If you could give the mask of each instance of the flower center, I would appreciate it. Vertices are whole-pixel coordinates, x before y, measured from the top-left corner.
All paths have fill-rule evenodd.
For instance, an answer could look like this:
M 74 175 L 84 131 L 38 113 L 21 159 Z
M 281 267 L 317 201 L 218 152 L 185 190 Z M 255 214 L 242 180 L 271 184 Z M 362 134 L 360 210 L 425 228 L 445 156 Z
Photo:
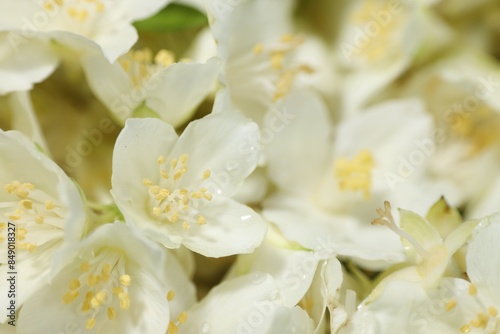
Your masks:
M 4 185 L 4 190 L 13 197 L 13 201 L 0 203 L 0 213 L 8 220 L 12 222 L 16 225 L 17 239 L 17 247 L 22 250 L 26 250 L 32 253 L 36 251 L 37 247 L 55 239 L 63 238 L 63 226 L 64 222 L 63 217 L 65 217 L 67 209 L 62 206 L 59 202 L 50 195 L 43 191 L 36 188 L 32 183 L 22 183 L 18 181 L 13 181 Z M 0 231 L 4 230 L 7 224 L 4 222 L 0 222 Z M 5 238 L 2 233 L 0 236 L 0 242 L 4 242 Z
M 365 197 L 369 197 L 372 184 L 372 170 L 374 166 L 374 160 L 372 154 L 367 150 L 362 150 L 351 160 L 343 157 L 334 162 L 334 174 L 338 181 L 339 188 L 343 191 L 362 191 Z
M 290 34 L 286 34 L 280 37 L 278 45 L 274 46 L 266 47 L 261 43 L 256 44 L 253 49 L 254 55 L 260 55 L 266 53 L 269 58 L 269 61 L 272 69 L 278 73 L 278 77 L 275 90 L 273 94 L 273 103 L 284 97 L 288 94 L 292 87 L 295 79 L 298 74 L 303 73 L 311 74 L 314 70 L 312 68 L 306 65 L 300 65 L 292 67 L 283 65 L 287 56 L 304 42 L 304 38 L 301 36 L 295 36 Z
M 86 321 L 86 329 L 91 330 L 95 325 L 98 320 L 104 320 L 105 317 L 110 320 L 115 319 L 117 310 L 125 310 L 129 309 L 131 303 L 128 291 L 133 279 L 125 271 L 125 259 L 122 252 L 111 248 L 104 248 L 96 253 L 92 253 L 91 257 L 88 261 L 80 260 L 79 270 L 77 276 L 68 283 L 68 291 L 62 296 L 62 302 L 67 305 L 72 304 L 78 305 L 81 314 L 88 317 Z
M 104 2 L 100 0 L 46 0 L 41 4 L 45 10 L 49 12 L 57 12 L 63 10 L 64 14 L 71 19 L 81 23 L 89 20 L 90 17 L 94 16 L 103 12 L 106 8 Z
M 351 14 L 350 18 L 350 22 L 353 27 L 364 36 L 363 40 L 359 40 L 353 44 L 354 48 L 353 55 L 357 55 L 365 61 L 371 62 L 375 62 L 384 58 L 389 51 L 398 50 L 399 48 L 394 41 L 398 32 L 402 31 L 400 26 L 405 22 L 403 17 L 402 8 L 400 13 L 391 13 L 387 5 L 388 2 L 376 0 L 370 0 L 368 1 L 363 1 L 360 7 Z
M 469 154 L 474 155 L 479 153 L 491 146 L 500 142 L 500 138 L 498 129 L 500 128 L 500 119 L 492 111 L 489 107 L 482 105 L 472 114 L 468 111 L 464 109 L 456 109 L 457 112 L 449 116 L 448 120 L 450 124 L 450 130 L 453 135 L 460 139 L 468 140 L 471 144 Z
M 470 284 L 468 291 L 468 294 L 473 297 L 477 307 L 483 311 L 478 312 L 476 316 L 467 323 L 460 327 L 460 333 L 469 333 L 476 328 L 480 328 L 484 329 L 488 333 L 497 333 L 498 328 L 500 324 L 500 320 L 498 316 L 499 313 L 497 308 L 493 306 L 487 306 L 477 297 L 478 289 L 476 285 Z M 446 303 L 445 308 L 446 311 L 449 312 L 454 309 L 457 305 L 457 301 L 455 299 L 451 299 Z
M 162 49 L 155 56 L 149 48 L 145 48 L 143 49 L 129 51 L 128 53 L 119 58 L 119 62 L 123 69 L 127 72 L 133 83 L 136 87 L 144 84 L 152 75 L 160 70 L 160 69 L 165 68 L 171 65 L 175 62 L 175 57 L 172 52 Z
M 150 179 L 143 179 L 143 184 L 148 187 L 148 193 L 150 197 L 149 205 L 152 207 L 151 212 L 160 222 L 175 223 L 179 221 L 182 222 L 182 227 L 186 230 L 190 228 L 191 224 L 195 223 L 203 226 L 206 222 L 206 218 L 199 214 L 199 208 L 203 205 L 212 200 L 212 196 L 206 187 L 203 187 L 203 181 L 207 180 L 211 174 L 210 170 L 206 170 L 200 177 L 199 182 L 187 188 L 181 188 L 180 184 L 184 175 L 188 169 L 188 154 L 183 154 L 178 158 L 172 158 L 168 163 L 164 156 L 158 156 L 157 163 L 159 167 L 160 180 L 158 184 L 154 184 Z

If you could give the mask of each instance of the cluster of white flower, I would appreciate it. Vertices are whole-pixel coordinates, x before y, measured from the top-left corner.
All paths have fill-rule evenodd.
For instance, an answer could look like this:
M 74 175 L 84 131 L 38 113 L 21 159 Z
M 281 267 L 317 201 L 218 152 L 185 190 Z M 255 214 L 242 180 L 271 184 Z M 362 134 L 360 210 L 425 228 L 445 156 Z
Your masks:
M 500 3 L 496 0 L 142 0 L 0 0 L 0 332 L 27 334 L 135 333 L 140 334 L 245 334 L 500 333 L 500 121 Z

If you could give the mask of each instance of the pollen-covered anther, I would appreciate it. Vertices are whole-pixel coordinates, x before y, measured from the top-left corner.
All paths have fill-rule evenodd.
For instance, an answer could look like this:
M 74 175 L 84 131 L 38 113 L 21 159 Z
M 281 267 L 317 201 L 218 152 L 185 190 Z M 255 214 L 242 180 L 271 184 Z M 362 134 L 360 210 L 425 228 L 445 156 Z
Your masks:
M 468 291 L 469 295 L 474 296 L 477 294 L 477 288 L 474 284 L 470 284 Z
M 177 317 L 176 322 L 170 321 L 167 332 L 169 334 L 174 334 L 178 333 L 180 325 L 185 324 L 188 318 L 188 314 L 186 311 L 182 311 Z
M 253 48 L 253 53 L 257 55 L 262 53 L 264 49 L 264 45 L 261 43 L 256 44 Z
M 161 177 L 158 184 L 153 183 L 150 179 L 143 179 L 143 184 L 148 188 L 148 192 L 151 199 L 151 209 L 152 215 L 158 219 L 158 224 L 164 223 L 176 223 L 180 221 L 184 230 L 190 229 L 192 224 L 200 221 L 199 225 L 205 224 L 203 220 L 197 218 L 199 205 L 204 202 L 212 200 L 212 195 L 208 192 L 208 188 L 204 187 L 196 188 L 211 176 L 211 172 L 208 168 L 201 174 L 201 178 L 197 181 L 195 181 L 195 185 L 190 187 L 182 187 L 177 186 L 187 172 L 189 157 L 186 153 L 176 157 L 166 158 L 161 155 L 156 159 Z
M 369 197 L 372 184 L 372 179 L 371 175 L 374 164 L 374 160 L 372 154 L 367 150 L 361 150 L 351 161 L 345 158 L 341 158 L 336 161 L 334 165 L 334 171 L 335 177 L 339 180 L 338 185 L 341 190 L 358 191 L 362 191 L 365 197 Z
M 448 301 L 445 305 L 445 309 L 446 311 L 450 311 L 455 308 L 457 304 L 456 300 L 452 300 Z
M 127 73 L 135 86 L 139 86 L 151 77 L 154 73 L 175 63 L 175 56 L 171 51 L 161 50 L 155 55 L 153 53 L 149 48 L 142 48 L 144 49 L 131 50 L 126 54 L 121 57 L 118 61 L 121 66 Z
M 172 301 L 175 297 L 175 295 L 176 295 L 174 291 L 170 290 L 167 294 L 166 297 L 168 301 Z
M 131 277 L 129 275 L 125 274 L 123 275 L 121 275 L 119 279 L 121 284 L 124 286 L 130 286 L 131 282 Z

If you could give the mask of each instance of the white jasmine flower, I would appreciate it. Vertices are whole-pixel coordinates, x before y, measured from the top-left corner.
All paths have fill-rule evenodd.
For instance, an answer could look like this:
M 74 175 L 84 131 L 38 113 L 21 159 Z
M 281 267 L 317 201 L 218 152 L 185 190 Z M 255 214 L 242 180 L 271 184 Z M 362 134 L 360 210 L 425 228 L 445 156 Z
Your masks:
M 112 193 L 126 220 L 140 228 L 147 236 L 170 248 L 177 248 L 182 244 L 192 250 L 206 256 L 217 257 L 250 252 L 260 244 L 266 234 L 266 224 L 253 210 L 231 199 L 241 182 L 256 168 L 259 148 L 258 126 L 238 113 L 227 113 L 210 114 L 204 118 L 190 123 L 179 138 L 171 126 L 157 119 L 130 119 L 117 139 L 113 159 Z
M 379 266 L 386 261 L 397 262 L 403 259 L 400 241 L 388 232 L 369 225 L 373 215 L 368 210 L 376 207 L 385 200 L 395 201 L 396 205 L 409 208 L 420 213 L 425 210 L 449 188 L 437 179 L 431 182 L 425 166 L 425 155 L 419 147 L 421 143 L 432 142 L 431 120 L 418 101 L 392 101 L 373 108 L 362 114 L 339 123 L 336 129 L 335 142 L 331 141 L 333 131 L 325 109 L 320 100 L 312 94 L 301 92 L 294 92 L 276 108 L 284 108 L 288 114 L 296 116 L 276 136 L 268 146 L 269 162 L 268 167 L 270 178 L 278 185 L 279 191 L 264 203 L 264 216 L 277 225 L 286 237 L 310 249 L 314 249 L 322 237 L 331 235 L 332 243 L 336 244 L 337 253 L 369 261 L 373 265 Z M 418 152 L 420 165 L 413 166 L 405 160 Z M 406 165 L 414 169 L 407 170 Z
M 57 333 L 64 330 L 68 323 L 74 323 L 75 327 L 90 333 L 166 333 L 172 333 L 188 319 L 185 310 L 179 311 L 175 300 L 182 299 L 179 305 L 188 306 L 194 302 L 194 289 L 174 257 L 156 243 L 145 238 L 122 222 L 102 225 L 91 233 L 85 240 L 68 246 L 60 256 L 66 264 L 53 277 L 50 283 L 44 286 L 27 301 L 20 313 L 18 328 L 21 333 Z
M 84 234 L 85 209 L 77 187 L 56 164 L 43 154 L 26 138 L 16 131 L 5 132 L 0 130 L 0 155 L 2 159 L 0 166 L 0 183 L 2 187 L 0 194 L 0 272 L 5 278 L 8 272 L 14 271 L 18 274 L 17 281 L 18 293 L 16 301 L 18 308 L 47 281 L 51 268 L 54 264 L 52 255 L 60 249 L 64 242 L 72 243 L 80 239 Z M 8 246 L 7 231 L 15 229 L 16 263 L 13 271 L 7 263 L 8 259 L 7 254 Z M 7 282 L 2 279 L 0 287 L 4 287 Z M 2 302 L 7 302 L 7 298 L 3 298 Z
M 150 49 L 130 50 L 126 55 L 120 57 L 114 64 L 110 64 L 105 58 L 100 55 L 87 56 L 83 61 L 83 66 L 90 86 L 94 93 L 108 108 L 118 123 L 123 125 L 128 118 L 146 115 L 150 117 L 155 116 L 176 127 L 191 117 L 199 104 L 214 88 L 220 68 L 220 62 L 215 58 L 203 63 L 176 62 L 173 54 L 166 50 L 161 50 L 154 56 Z

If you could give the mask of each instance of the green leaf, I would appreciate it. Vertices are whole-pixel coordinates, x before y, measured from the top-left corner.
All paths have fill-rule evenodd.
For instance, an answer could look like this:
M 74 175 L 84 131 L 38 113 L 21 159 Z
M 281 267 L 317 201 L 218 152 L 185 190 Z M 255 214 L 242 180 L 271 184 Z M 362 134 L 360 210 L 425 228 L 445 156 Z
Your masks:
M 144 20 L 134 22 L 134 25 L 139 32 L 163 32 L 186 29 L 199 28 L 208 25 L 207 17 L 202 13 L 190 7 L 175 4 L 171 4 L 153 16 Z

